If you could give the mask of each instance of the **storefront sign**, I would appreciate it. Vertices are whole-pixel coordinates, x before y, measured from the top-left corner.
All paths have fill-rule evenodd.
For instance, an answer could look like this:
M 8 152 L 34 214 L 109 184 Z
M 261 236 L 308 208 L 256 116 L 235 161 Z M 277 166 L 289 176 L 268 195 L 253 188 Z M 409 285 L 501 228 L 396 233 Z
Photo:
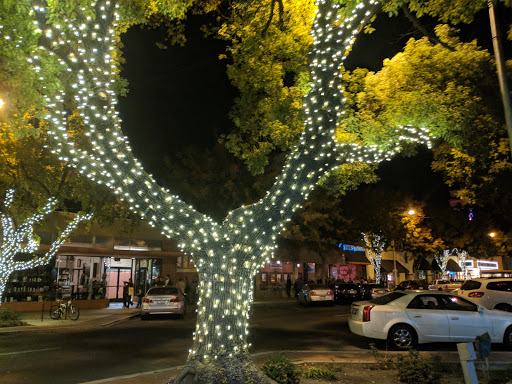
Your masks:
M 351 245 L 340 243 L 338 245 L 339 248 L 343 249 L 343 251 L 348 251 L 363 252 L 365 251 L 364 247 Z

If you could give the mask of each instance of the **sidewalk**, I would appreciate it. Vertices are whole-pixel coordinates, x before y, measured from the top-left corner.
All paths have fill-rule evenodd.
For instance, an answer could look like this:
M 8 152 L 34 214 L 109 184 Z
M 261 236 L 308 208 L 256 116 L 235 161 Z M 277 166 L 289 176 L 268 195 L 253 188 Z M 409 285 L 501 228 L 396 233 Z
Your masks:
M 75 321 L 68 319 L 64 319 L 54 320 L 50 318 L 49 310 L 50 305 L 45 306 L 44 312 L 22 312 L 22 320 L 29 324 L 28 326 L 6 327 L 0 328 L 0 333 L 12 333 L 33 331 L 43 329 L 50 329 L 67 327 L 86 326 L 109 326 L 121 322 L 130 318 L 139 316 L 141 310 L 133 307 L 128 309 L 123 307 L 122 303 L 111 302 L 109 307 L 100 309 L 81 309 L 79 319 Z M 287 302 L 293 303 L 293 299 L 283 298 L 265 298 L 255 300 L 252 304 L 253 306 L 274 304 L 279 305 Z
M 81 309 L 79 319 L 75 321 L 68 319 L 64 319 L 54 320 L 50 318 L 49 310 L 49 306 L 42 312 L 22 312 L 22 320 L 29 324 L 27 326 L 7 327 L 0 328 L 0 333 L 12 333 L 36 331 L 42 329 L 51 329 L 67 327 L 86 326 L 108 326 L 140 315 L 140 309 L 134 308 L 123 308 L 121 303 L 110 303 L 110 307 L 99 309 Z

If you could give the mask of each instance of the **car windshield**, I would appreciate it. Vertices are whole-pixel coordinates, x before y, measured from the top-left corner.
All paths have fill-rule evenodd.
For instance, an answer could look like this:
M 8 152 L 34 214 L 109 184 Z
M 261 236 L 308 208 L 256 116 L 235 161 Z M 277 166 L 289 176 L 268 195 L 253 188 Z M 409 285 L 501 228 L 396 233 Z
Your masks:
M 477 281 L 472 280 L 468 280 L 461 286 L 461 290 L 471 290 L 478 289 L 481 287 L 481 283 Z
M 312 290 L 327 290 L 331 289 L 329 288 L 325 285 L 313 284 L 308 286 Z
M 178 293 L 178 289 L 174 287 L 159 287 L 155 288 L 151 288 L 148 292 L 147 295 L 177 295 Z
M 405 295 L 405 293 L 397 292 L 392 292 L 390 293 L 375 299 L 371 300 L 370 299 L 370 303 L 380 305 L 384 305 L 389 303 Z

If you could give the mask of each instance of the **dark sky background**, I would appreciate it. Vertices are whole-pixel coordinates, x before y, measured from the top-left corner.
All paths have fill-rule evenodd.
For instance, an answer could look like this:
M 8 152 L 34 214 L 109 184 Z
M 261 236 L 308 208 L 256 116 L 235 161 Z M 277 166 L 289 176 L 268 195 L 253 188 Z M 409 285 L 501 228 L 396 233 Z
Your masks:
M 122 74 L 130 83 L 128 96 L 120 99 L 120 111 L 123 122 L 123 129 L 130 139 L 135 153 L 147 170 L 158 178 L 164 156 L 171 157 L 184 148 L 193 145 L 202 148 L 212 148 L 221 133 L 229 132 L 233 127 L 228 115 L 237 92 L 230 84 L 226 74 L 225 61 L 218 61 L 218 55 L 225 51 L 225 43 L 211 38 L 205 39 L 199 29 L 203 19 L 193 15 L 187 23 L 187 43 L 185 47 L 171 46 L 166 50 L 159 49 L 154 42 L 162 40 L 162 31 L 133 28 L 123 37 L 125 62 Z M 420 34 L 414 32 L 410 23 L 405 17 L 390 18 L 382 13 L 372 25 L 377 30 L 371 35 L 361 34 L 357 39 L 352 52 L 345 63 L 347 68 L 365 67 L 375 71 L 380 69 L 385 58 L 391 58 L 402 49 L 409 37 L 421 38 Z M 421 185 L 443 182 L 429 171 L 430 155 L 423 153 L 419 159 L 427 166 L 421 166 L 422 173 L 414 172 L 420 166 L 418 162 L 411 168 L 412 160 L 399 157 L 383 167 L 383 174 L 399 187 L 404 183 L 408 183 L 412 189 L 421 189 Z M 470 26 L 461 26 L 463 39 L 467 41 L 478 37 L 480 45 L 492 50 L 488 13 L 485 9 L 478 16 L 474 24 Z M 432 27 L 435 23 L 422 18 L 426 25 Z M 511 45 L 507 44 L 507 58 Z M 511 16 L 509 12 L 503 17 Z

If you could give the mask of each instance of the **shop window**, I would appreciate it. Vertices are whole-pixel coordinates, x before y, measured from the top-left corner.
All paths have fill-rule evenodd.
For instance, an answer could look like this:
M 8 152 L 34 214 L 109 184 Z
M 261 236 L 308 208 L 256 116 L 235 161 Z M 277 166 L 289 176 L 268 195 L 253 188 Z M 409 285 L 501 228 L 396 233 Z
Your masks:
M 263 283 L 267 283 L 267 274 L 265 273 L 261 273 L 261 282 Z
M 276 273 L 276 282 L 278 285 L 282 284 L 282 274 L 278 273 L 277 275 Z

